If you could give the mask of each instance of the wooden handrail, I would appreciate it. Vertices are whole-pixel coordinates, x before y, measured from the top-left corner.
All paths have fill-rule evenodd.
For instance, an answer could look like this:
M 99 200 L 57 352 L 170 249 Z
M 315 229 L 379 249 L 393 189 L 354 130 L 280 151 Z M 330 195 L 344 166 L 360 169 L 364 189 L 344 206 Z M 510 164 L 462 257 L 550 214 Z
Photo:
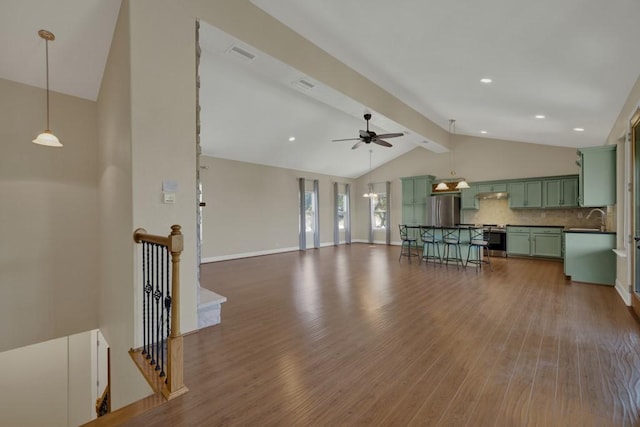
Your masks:
M 167 399 L 171 399 L 189 391 L 183 382 L 183 339 L 180 329 L 180 263 L 181 253 L 184 248 L 184 243 L 180 225 L 171 225 L 171 234 L 165 237 L 156 235 L 148 234 L 146 230 L 142 228 L 135 229 L 133 237 L 135 242 L 140 243 L 146 242 L 156 244 L 167 247 L 171 255 L 171 263 L 172 267 L 171 280 L 171 326 L 170 335 L 167 340 L 167 364 L 166 381 L 161 390 L 163 396 Z M 144 374 L 146 372 L 141 369 Z

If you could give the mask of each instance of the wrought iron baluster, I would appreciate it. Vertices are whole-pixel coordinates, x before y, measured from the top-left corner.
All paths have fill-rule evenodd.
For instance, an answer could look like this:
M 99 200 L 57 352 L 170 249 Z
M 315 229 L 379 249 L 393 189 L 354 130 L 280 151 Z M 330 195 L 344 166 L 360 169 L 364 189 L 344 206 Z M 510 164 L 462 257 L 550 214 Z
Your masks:
M 160 323 L 159 327 L 160 331 L 160 339 L 159 343 L 160 347 L 160 362 L 159 364 L 161 372 L 160 373 L 160 378 L 165 376 L 164 366 L 165 368 L 165 340 L 163 335 L 164 319 L 164 310 L 162 309 L 163 295 L 163 289 L 164 283 L 166 279 L 163 268 L 166 262 L 165 257 L 167 252 L 166 247 L 163 247 L 161 253 L 161 264 L 160 262 L 161 279 L 159 283 L 159 287 L 160 319 Z

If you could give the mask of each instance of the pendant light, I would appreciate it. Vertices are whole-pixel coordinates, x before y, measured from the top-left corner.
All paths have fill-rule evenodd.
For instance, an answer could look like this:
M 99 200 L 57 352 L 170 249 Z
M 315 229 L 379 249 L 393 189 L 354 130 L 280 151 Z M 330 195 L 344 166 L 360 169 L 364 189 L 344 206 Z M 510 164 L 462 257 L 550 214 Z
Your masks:
M 451 171 L 451 175 L 455 182 L 455 176 L 456 174 L 454 166 L 454 152 L 453 143 L 455 139 L 455 122 L 454 118 L 449 120 L 450 149 Z M 470 188 L 468 184 L 464 178 L 459 178 L 457 183 L 455 187 L 457 189 L 466 189 Z
M 46 64 L 46 129 L 33 140 L 32 142 L 37 144 L 54 147 L 61 147 L 63 146 L 55 135 L 51 132 L 49 124 L 49 70 L 48 47 L 48 42 L 56 40 L 54 34 L 46 30 L 39 30 L 38 32 L 39 36 L 45 40 Z
M 364 193 L 362 197 L 371 198 L 375 197 L 375 195 L 373 192 L 373 185 L 371 180 L 372 160 L 372 151 L 370 148 L 369 153 L 369 158 L 370 156 L 369 163 L 369 167 L 368 182 L 367 189 L 368 187 L 368 192 Z

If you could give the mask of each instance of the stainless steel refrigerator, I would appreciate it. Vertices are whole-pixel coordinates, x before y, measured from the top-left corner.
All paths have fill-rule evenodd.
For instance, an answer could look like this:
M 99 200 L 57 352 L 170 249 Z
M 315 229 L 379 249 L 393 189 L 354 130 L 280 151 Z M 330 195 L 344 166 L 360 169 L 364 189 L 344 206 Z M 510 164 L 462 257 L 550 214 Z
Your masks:
M 453 226 L 460 223 L 460 204 L 461 200 L 459 195 L 453 194 L 442 194 L 438 195 L 434 195 L 430 197 L 430 215 L 428 219 L 429 225 L 445 227 L 448 226 Z

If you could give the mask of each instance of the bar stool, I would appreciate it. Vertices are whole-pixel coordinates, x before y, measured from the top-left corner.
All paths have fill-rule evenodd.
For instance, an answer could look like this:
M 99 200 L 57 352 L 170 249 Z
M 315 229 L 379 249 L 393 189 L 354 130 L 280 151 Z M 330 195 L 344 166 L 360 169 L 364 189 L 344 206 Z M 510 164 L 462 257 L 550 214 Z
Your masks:
M 485 229 L 477 227 L 472 227 L 468 229 L 470 234 L 469 250 L 466 263 L 471 263 L 476 265 L 476 271 L 482 268 L 482 264 L 488 264 L 491 272 L 492 270 L 492 266 L 490 260 L 489 244 L 491 232 L 491 227 L 488 228 L 486 238 L 485 237 Z M 470 259 L 473 250 L 475 253 L 475 259 Z M 486 257 L 482 255 L 484 251 Z
M 423 250 L 422 259 L 428 262 L 431 259 L 435 261 L 436 260 L 442 265 L 442 259 L 440 251 L 440 246 L 441 240 L 436 235 L 436 231 L 437 227 L 431 226 L 420 226 L 421 234 L 421 238 L 423 245 Z
M 412 245 L 417 251 L 417 239 L 413 237 L 408 237 L 407 225 L 399 225 L 399 230 L 402 243 L 401 248 L 401 253 L 399 258 L 399 262 L 402 258 L 402 256 L 407 256 L 409 260 L 409 263 L 411 263 L 411 257 L 420 257 L 415 251 L 412 251 Z
M 460 227 L 442 227 L 442 242 L 444 245 L 443 261 L 446 265 L 450 261 L 455 261 L 457 269 L 460 263 L 464 267 L 465 265 L 461 255 L 460 240 Z M 450 253 L 452 247 L 455 253 L 452 257 Z

